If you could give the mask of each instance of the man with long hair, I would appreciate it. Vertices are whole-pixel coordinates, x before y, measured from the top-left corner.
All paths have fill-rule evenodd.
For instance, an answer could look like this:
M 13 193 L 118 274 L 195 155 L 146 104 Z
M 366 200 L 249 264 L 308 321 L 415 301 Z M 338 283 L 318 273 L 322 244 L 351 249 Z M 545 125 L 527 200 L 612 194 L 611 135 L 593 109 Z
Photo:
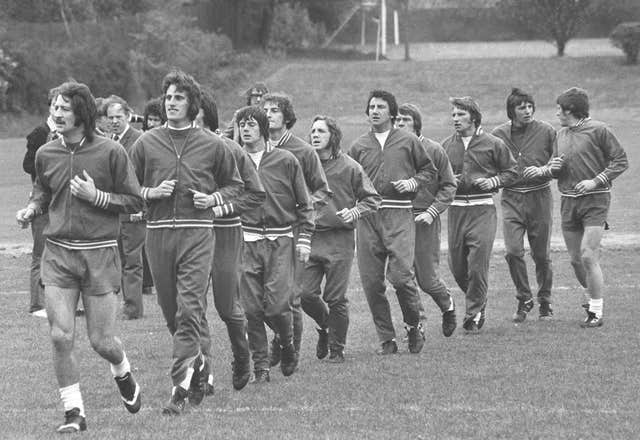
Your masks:
M 61 434 L 87 430 L 84 407 L 79 385 L 79 367 L 74 354 L 76 307 L 81 296 L 85 307 L 88 337 L 93 349 L 108 362 L 127 410 L 134 413 L 141 409 L 140 387 L 133 378 L 130 365 L 120 340 L 115 336 L 116 314 L 118 307 L 117 293 L 120 289 L 121 272 L 117 244 L 119 225 L 119 214 L 134 213 L 141 210 L 143 205 L 140 188 L 126 152 L 118 143 L 95 134 L 96 103 L 87 85 L 68 81 L 58 87 L 51 114 L 59 137 L 37 150 L 35 161 L 36 177 L 29 205 L 16 213 L 17 221 L 24 227 L 48 207 L 49 221 L 44 231 L 46 242 L 42 258 L 42 277 L 54 351 L 54 366 L 65 411 L 65 421 L 57 429 Z
M 266 203 L 245 212 L 241 216 L 243 231 L 243 252 L 240 291 L 248 323 L 248 337 L 254 363 L 255 383 L 270 382 L 270 363 L 265 323 L 269 324 L 279 336 L 281 357 L 280 367 L 284 376 L 291 376 L 296 370 L 298 359 L 294 346 L 293 335 L 292 314 L 289 303 L 294 282 L 294 259 L 303 262 L 308 260 L 310 252 L 310 241 L 314 226 L 313 219 L 313 206 L 305 184 L 301 165 L 292 154 L 282 149 L 274 148 L 268 141 L 268 121 L 266 113 L 260 108 L 249 106 L 238 111 L 237 116 L 244 147 L 254 164 L 266 193 Z M 298 228 L 298 233 L 294 235 L 294 226 Z
M 293 154 L 301 165 L 305 181 L 315 209 L 325 204 L 331 193 L 320 161 L 313 148 L 302 139 L 296 136 L 290 131 L 297 120 L 291 98 L 283 93 L 268 93 L 262 97 L 262 107 L 266 113 L 269 121 L 269 140 L 274 147 L 286 150 Z M 303 316 L 300 301 L 300 285 L 302 270 L 302 264 L 296 264 L 295 273 L 295 281 L 291 296 L 291 305 L 293 313 L 293 336 L 296 353 L 299 353 L 301 344 L 303 328 Z M 271 360 L 272 366 L 277 364 L 279 360 L 279 353 L 278 349 L 280 345 L 277 333 L 271 343 Z
M 200 404 L 205 392 L 206 377 L 201 346 L 201 319 L 206 310 L 205 296 L 213 257 L 213 207 L 221 205 L 225 199 L 234 199 L 244 188 L 232 155 L 220 140 L 193 123 L 200 108 L 200 86 L 191 76 L 180 71 L 171 71 L 163 80 L 163 104 L 167 122 L 164 126 L 145 132 L 133 147 L 132 160 L 138 177 L 142 184 L 142 194 L 147 202 L 147 232 L 146 247 L 160 306 L 173 340 L 173 364 L 171 370 L 172 388 L 170 401 L 163 409 L 163 415 L 177 415 L 183 413 L 187 399 L 194 405 Z
M 342 133 L 335 120 L 327 116 L 319 115 L 314 118 L 309 136 L 311 144 L 320 159 L 333 194 L 328 203 L 317 210 L 315 231 L 312 237 L 309 261 L 305 263 L 301 278 L 301 307 L 318 325 L 318 341 L 316 347 L 316 355 L 319 360 L 329 355 L 329 361 L 337 363 L 345 362 L 344 353 L 349 322 L 348 301 L 346 296 L 355 249 L 355 236 L 354 231 L 358 219 L 365 216 L 378 209 L 380 197 L 362 168 L 357 162 L 341 151 Z M 324 278 L 324 290 L 321 286 Z

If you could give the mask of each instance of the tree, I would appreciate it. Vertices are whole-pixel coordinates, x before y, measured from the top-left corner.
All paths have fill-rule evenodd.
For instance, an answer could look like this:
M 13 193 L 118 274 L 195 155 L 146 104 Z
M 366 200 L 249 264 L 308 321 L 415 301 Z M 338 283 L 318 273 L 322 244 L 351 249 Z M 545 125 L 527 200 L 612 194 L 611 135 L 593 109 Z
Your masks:
M 523 27 L 533 30 L 542 29 L 547 37 L 553 40 L 557 48 L 557 55 L 560 57 L 564 55 L 567 42 L 576 35 L 586 15 L 591 0 L 501 0 L 497 6 L 498 10 L 502 11 L 508 19 L 513 19 Z
M 626 23 L 621 23 L 611 32 L 610 39 L 614 46 L 622 49 L 625 54 L 628 64 L 637 64 L 640 51 L 640 22 L 624 22 Z

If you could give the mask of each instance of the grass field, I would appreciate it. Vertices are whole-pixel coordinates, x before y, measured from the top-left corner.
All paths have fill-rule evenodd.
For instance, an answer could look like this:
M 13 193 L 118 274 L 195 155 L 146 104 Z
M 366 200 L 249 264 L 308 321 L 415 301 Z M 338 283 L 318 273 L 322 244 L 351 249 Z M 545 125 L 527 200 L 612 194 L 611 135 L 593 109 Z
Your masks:
M 409 355 L 404 344 L 399 355 L 382 358 L 373 355 L 378 343 L 355 269 L 349 291 L 351 318 L 346 365 L 331 365 L 315 360 L 315 330 L 307 318 L 300 371 L 287 379 L 274 369 L 271 383 L 233 392 L 230 381 L 230 352 L 224 330 L 212 309 L 208 313 L 218 339 L 218 355 L 214 362 L 216 395 L 178 419 L 164 419 L 159 412 L 169 393 L 170 338 L 153 297 L 145 297 L 147 315 L 142 321 L 121 321 L 120 332 L 143 390 L 144 407 L 137 416 L 130 416 L 122 407 L 107 364 L 90 351 L 83 321 L 78 319 L 78 357 L 83 370 L 81 382 L 89 424 L 86 439 L 120 438 L 143 439 L 169 438 L 388 439 L 515 439 L 632 439 L 640 437 L 639 400 L 637 305 L 639 255 L 637 202 L 640 185 L 637 175 L 640 104 L 639 67 L 620 66 L 616 57 L 563 59 L 547 58 L 448 60 L 384 63 L 311 61 L 289 62 L 266 79 L 272 90 L 286 90 L 294 96 L 299 120 L 294 131 L 304 134 L 314 113 L 334 114 L 345 132 L 345 146 L 366 129 L 363 112 L 368 89 L 381 86 L 395 92 L 400 101 L 414 101 L 425 111 L 425 135 L 440 140 L 449 133 L 447 97 L 466 94 L 477 96 L 484 111 L 484 125 L 489 129 L 504 119 L 504 99 L 512 85 L 530 89 L 537 97 L 538 117 L 555 123 L 555 95 L 574 84 L 590 90 L 593 116 L 610 123 L 628 152 L 631 168 L 615 184 L 608 246 L 601 252 L 606 285 L 605 327 L 595 330 L 579 329 L 581 293 L 564 250 L 554 252 L 554 321 L 529 320 L 518 326 L 510 321 L 515 305 L 514 292 L 502 254 L 495 253 L 492 260 L 487 324 L 481 336 L 466 336 L 459 330 L 449 340 L 440 334 L 440 318 L 431 300 L 423 296 L 428 313 L 427 342 L 421 355 Z M 28 177 L 20 170 L 24 144 L 21 139 L 0 140 L 0 203 L 4 208 L 0 216 L 0 306 L 4 312 L 2 324 L 3 410 L 0 416 L 1 438 L 55 438 L 52 429 L 61 419 L 62 411 L 54 379 L 46 321 L 28 317 L 28 256 L 21 252 L 31 235 L 15 227 L 14 212 L 24 204 L 29 188 Z M 398 335 L 403 335 L 399 307 L 391 300 Z M 442 274 L 449 287 L 455 287 L 443 254 Z M 464 303 L 460 290 L 452 289 L 458 304 Z

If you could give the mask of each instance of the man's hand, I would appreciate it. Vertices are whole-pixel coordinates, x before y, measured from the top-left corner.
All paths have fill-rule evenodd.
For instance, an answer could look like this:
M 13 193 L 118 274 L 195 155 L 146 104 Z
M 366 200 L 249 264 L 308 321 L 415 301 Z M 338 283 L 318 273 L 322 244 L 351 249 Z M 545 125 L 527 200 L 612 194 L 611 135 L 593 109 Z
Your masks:
M 310 255 L 310 249 L 308 246 L 304 245 L 297 244 L 296 247 L 296 254 L 299 261 L 304 263 L 308 262 Z
M 523 169 L 523 177 L 528 180 L 543 176 L 544 174 L 544 168 L 542 167 L 530 166 Z
M 552 172 L 559 172 L 563 166 L 564 164 L 564 154 L 560 156 L 552 158 L 548 165 Z
M 353 222 L 359 217 L 355 211 L 354 213 L 354 209 L 344 208 L 341 210 L 336 212 L 336 215 L 345 223 L 351 223 Z
M 473 182 L 474 186 L 475 186 L 484 191 L 488 191 L 494 189 L 494 185 L 492 180 L 489 178 L 478 178 Z
M 415 219 L 415 222 L 427 223 L 425 224 L 430 225 L 434 222 L 434 218 L 430 212 L 426 211 L 417 216 Z
M 198 209 L 202 209 L 202 210 L 210 208 L 216 205 L 215 200 L 213 196 L 193 189 L 188 189 L 193 195 L 193 202 L 194 206 Z
M 594 190 L 597 186 L 598 185 L 596 181 L 595 180 L 587 179 L 588 180 L 583 180 L 578 183 L 575 187 L 575 191 L 576 190 L 578 194 L 584 194 L 587 192 Z
M 20 226 L 23 229 L 27 228 L 32 220 L 35 216 L 35 211 L 32 207 L 28 207 L 20 210 L 16 212 L 16 218 L 17 222 Z
M 403 180 L 399 180 L 390 182 L 399 193 L 415 192 L 417 188 L 417 182 L 413 179 L 407 179 Z
M 462 183 L 462 173 L 458 173 L 460 174 L 454 174 L 454 177 L 456 180 L 457 185 L 460 186 Z
M 83 171 L 84 181 L 81 177 L 77 175 L 72 178 L 70 182 L 70 186 L 71 194 L 76 197 L 89 202 L 93 203 L 96 199 L 97 193 L 94 181 L 88 173 L 84 169 Z
M 174 191 L 177 180 L 173 179 L 174 180 L 166 180 L 156 187 L 150 188 L 147 194 L 147 199 L 162 199 L 170 197 Z

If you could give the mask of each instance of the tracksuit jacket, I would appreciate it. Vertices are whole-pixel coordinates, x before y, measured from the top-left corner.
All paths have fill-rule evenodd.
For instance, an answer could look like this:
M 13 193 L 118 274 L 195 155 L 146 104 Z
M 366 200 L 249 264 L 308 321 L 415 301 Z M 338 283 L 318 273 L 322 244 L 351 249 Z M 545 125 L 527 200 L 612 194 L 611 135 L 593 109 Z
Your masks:
M 456 193 L 457 183 L 445 151 L 440 144 L 430 139 L 419 136 L 427 153 L 430 157 L 437 171 L 433 180 L 421 188 L 413 201 L 414 213 L 419 213 L 427 211 L 435 218 L 444 212 L 450 205 Z
M 298 137 L 294 136 L 288 129 L 282 137 L 274 147 L 283 149 L 293 154 L 299 162 L 301 166 L 305 182 L 309 190 L 314 206 L 324 204 L 331 195 L 331 190 L 328 185 L 326 176 L 318 156 L 313 148 L 306 142 Z
M 251 210 L 246 211 L 241 215 L 243 230 L 247 232 L 267 235 L 272 234 L 278 235 L 292 230 L 292 226 L 297 225 L 299 229 L 298 245 L 310 246 L 310 238 L 314 230 L 313 207 L 304 179 L 301 166 L 293 154 L 283 149 L 274 148 L 267 143 L 267 147 L 264 152 L 258 170 L 258 174 L 266 192 L 266 198 L 265 203 Z
M 209 134 L 203 129 L 194 125 L 186 130 L 172 130 L 165 125 L 145 132 L 133 146 L 132 159 L 138 178 L 142 183 L 142 195 L 147 200 L 149 190 L 165 180 L 177 180 L 173 194 L 167 198 L 148 201 L 147 229 L 164 228 L 205 227 L 211 228 L 213 224 L 213 212 L 209 209 L 197 209 L 193 204 L 191 189 L 213 195 L 218 205 L 233 199 L 243 191 L 244 185 L 238 171 L 232 154 L 225 146 L 222 140 Z M 170 129 L 175 140 L 169 135 Z
M 349 155 L 360 163 L 372 182 L 376 190 L 382 197 L 381 208 L 390 207 L 411 207 L 411 200 L 416 196 L 415 192 L 398 193 L 390 182 L 400 180 L 412 180 L 415 190 L 431 182 L 434 178 L 436 171 L 433 163 L 416 135 L 392 127 L 384 145 L 382 149 L 373 131 L 363 134 L 352 145 L 349 150 Z
M 356 221 L 348 223 L 343 222 L 336 212 L 344 208 L 355 209 L 356 219 L 378 209 L 381 199 L 370 180 L 360 165 L 350 157 L 342 152 L 337 157 L 321 161 L 328 180 L 331 182 L 332 196 L 326 205 L 318 209 L 316 220 L 316 231 L 324 231 L 335 229 L 354 229 Z
M 554 156 L 564 156 L 564 163 L 559 173 L 555 176 L 558 180 L 558 187 L 563 197 L 578 197 L 574 187 L 582 180 L 595 179 L 600 184 L 587 194 L 603 193 L 610 192 L 611 182 L 629 167 L 626 153 L 617 139 L 605 123 L 588 118 L 572 127 L 564 127 L 558 131 L 554 152 Z
M 495 136 L 484 132 L 479 126 L 465 151 L 464 145 L 461 136 L 456 133 L 444 140 L 442 144 L 450 160 L 454 174 L 459 175 L 456 198 L 463 198 L 467 196 L 490 194 L 497 191 L 501 186 L 509 186 L 518 179 L 517 164 L 504 142 Z M 491 178 L 495 187 L 488 191 L 484 191 L 474 185 L 473 181 L 478 178 Z
M 255 208 L 264 203 L 266 196 L 264 188 L 261 183 L 257 172 L 251 159 L 243 148 L 231 139 L 224 137 L 220 137 L 213 133 L 209 133 L 213 136 L 220 138 L 232 154 L 235 160 L 240 176 L 244 183 L 244 191 L 234 199 L 230 200 L 225 200 L 222 206 L 224 213 L 223 217 L 214 219 L 214 225 L 222 225 L 229 226 L 233 225 L 240 226 L 240 215 L 244 212 Z
M 508 187 L 509 191 L 522 192 L 527 192 L 549 186 L 550 176 L 541 176 L 527 180 L 522 177 L 522 173 L 525 168 L 531 166 L 539 167 L 546 164 L 553 154 L 553 147 L 556 137 L 556 131 L 551 125 L 542 121 L 534 120 L 520 128 L 512 126 L 512 122 L 507 122 L 495 128 L 491 133 L 503 141 L 507 146 L 516 160 L 519 178 Z M 539 148 L 540 144 L 546 147 L 543 149 Z
M 49 142 L 37 150 L 35 161 L 36 178 L 30 203 L 39 212 L 48 205 L 49 209 L 49 222 L 45 229 L 44 234 L 49 240 L 72 248 L 80 242 L 102 242 L 103 246 L 115 246 L 119 231 L 119 214 L 139 212 L 144 207 L 139 185 L 125 149 L 118 143 L 100 136 L 94 136 L 92 140 L 85 139 L 78 144 L 66 146 L 62 137 Z M 97 191 L 96 201 L 88 202 L 71 195 L 69 181 L 77 175 L 84 179 L 84 169 L 94 181 Z M 95 248 L 95 245 L 84 245 L 83 249 Z

